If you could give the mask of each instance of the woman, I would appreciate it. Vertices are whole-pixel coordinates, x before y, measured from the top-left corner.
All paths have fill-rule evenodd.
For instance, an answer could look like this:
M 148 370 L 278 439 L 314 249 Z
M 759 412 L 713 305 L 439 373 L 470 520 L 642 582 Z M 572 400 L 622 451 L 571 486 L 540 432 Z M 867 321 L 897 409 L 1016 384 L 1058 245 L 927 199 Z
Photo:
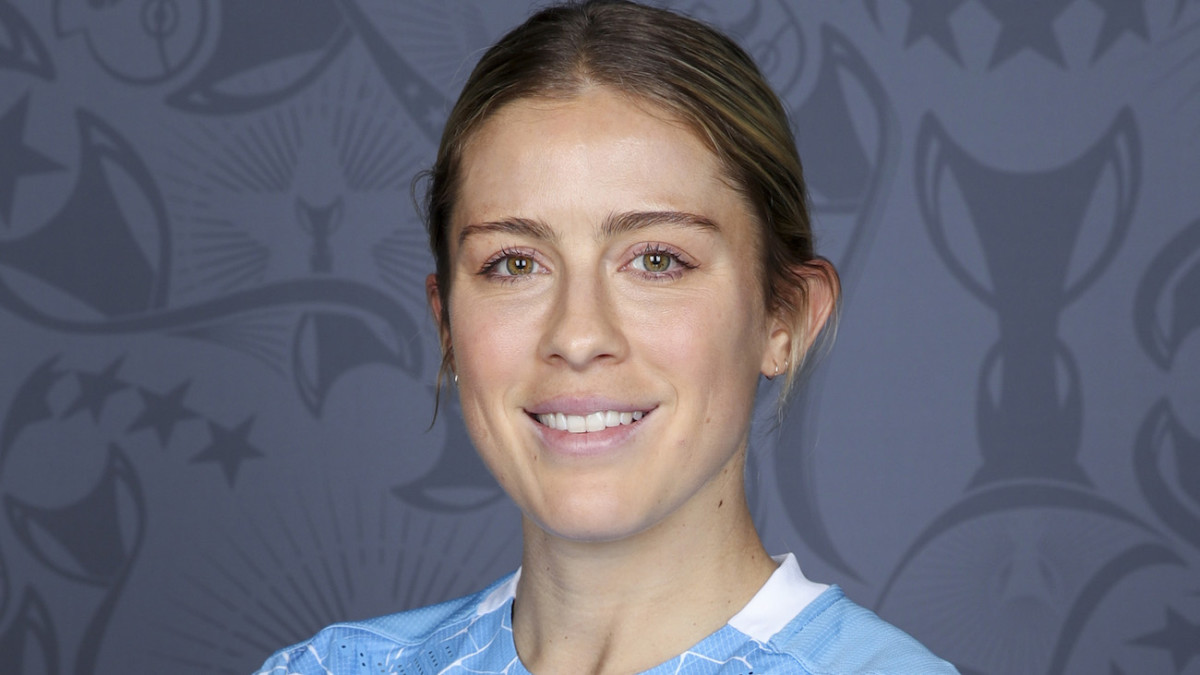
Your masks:
M 793 556 L 771 559 L 764 550 L 747 507 L 742 476 L 758 378 L 783 376 L 785 392 L 838 302 L 839 284 L 831 264 L 815 256 L 799 160 L 781 105 L 747 55 L 723 35 L 678 15 L 625 2 L 593 2 L 542 10 L 484 54 L 449 117 L 431 178 L 426 211 L 437 272 L 427 280 L 428 297 L 441 334 L 444 373 L 452 373 L 469 433 L 486 464 L 523 513 L 523 565 L 517 573 L 466 599 L 359 623 L 334 626 L 270 659 L 261 673 L 438 672 L 577 673 L 692 672 L 764 673 L 955 672 L 909 637 L 828 587 L 805 580 Z

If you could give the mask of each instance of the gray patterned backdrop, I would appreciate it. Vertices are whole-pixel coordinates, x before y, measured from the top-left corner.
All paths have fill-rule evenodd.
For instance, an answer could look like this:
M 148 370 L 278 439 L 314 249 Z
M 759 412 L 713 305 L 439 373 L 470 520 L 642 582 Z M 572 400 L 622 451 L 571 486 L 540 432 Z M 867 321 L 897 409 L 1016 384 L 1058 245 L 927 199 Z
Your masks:
M 411 608 L 475 590 L 518 564 L 518 517 L 474 455 L 452 405 L 430 427 L 438 354 L 421 287 L 431 262 L 409 192 L 412 175 L 430 162 L 441 121 L 479 50 L 529 13 L 527 0 L 0 0 L 0 673 L 249 673 L 270 652 L 331 622 Z M 814 196 L 821 247 L 840 267 L 848 290 L 838 344 L 778 425 L 765 390 L 747 478 L 769 550 L 795 550 L 810 577 L 836 583 L 970 673 L 1200 673 L 1200 2 L 1193 0 L 683 0 L 674 6 L 721 26 L 752 51 L 789 106 Z

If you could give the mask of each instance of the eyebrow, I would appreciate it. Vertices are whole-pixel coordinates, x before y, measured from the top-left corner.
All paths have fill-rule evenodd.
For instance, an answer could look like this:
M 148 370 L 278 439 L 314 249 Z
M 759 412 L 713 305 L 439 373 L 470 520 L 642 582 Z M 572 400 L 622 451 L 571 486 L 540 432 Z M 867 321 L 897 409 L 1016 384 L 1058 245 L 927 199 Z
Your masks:
M 514 217 L 482 223 L 465 225 L 459 234 L 458 239 L 458 247 L 462 246 L 469 236 L 490 233 L 503 233 L 520 235 L 546 241 L 556 241 L 559 237 L 549 226 L 540 221 L 531 219 Z
M 620 235 L 658 225 L 667 225 L 718 232 L 722 229 L 715 221 L 702 215 L 678 211 L 664 210 L 662 211 L 636 211 L 613 213 L 607 217 L 601 227 L 599 234 L 602 239 L 609 239 Z M 513 217 L 488 222 L 466 225 L 458 235 L 458 244 L 460 248 L 471 235 L 491 233 L 503 233 L 519 235 L 546 241 L 558 241 L 558 234 L 544 222 L 534 219 Z
M 635 211 L 610 214 L 602 226 L 601 235 L 605 238 L 611 238 L 619 235 L 657 225 L 669 225 L 717 232 L 721 229 L 715 221 L 701 215 L 685 212 L 664 210 L 666 211 Z

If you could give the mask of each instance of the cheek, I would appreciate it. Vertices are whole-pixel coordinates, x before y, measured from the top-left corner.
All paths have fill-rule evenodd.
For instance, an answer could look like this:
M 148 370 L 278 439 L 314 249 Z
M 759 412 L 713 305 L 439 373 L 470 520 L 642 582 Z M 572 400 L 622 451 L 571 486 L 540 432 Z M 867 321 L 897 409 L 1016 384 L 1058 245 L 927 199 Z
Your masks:
M 510 491 L 509 463 L 499 449 L 507 446 L 511 431 L 504 426 L 507 397 L 531 366 L 523 355 L 529 347 L 525 344 L 530 332 L 522 326 L 528 321 L 516 312 L 496 311 L 495 303 L 456 300 L 451 305 L 450 322 L 455 368 L 459 381 L 456 387 L 463 420 L 473 444 L 490 471 L 505 490 Z
M 507 311 L 493 303 L 468 301 L 452 304 L 450 319 L 451 340 L 454 351 L 456 371 L 462 379 L 469 379 L 472 384 L 486 384 L 504 383 L 506 375 L 520 369 L 520 361 L 529 349 L 532 335 L 530 313 L 518 311 Z
M 643 304 L 636 317 L 626 323 L 633 327 L 627 330 L 632 342 L 638 344 L 644 357 L 678 377 L 694 369 L 694 365 L 712 354 L 716 350 L 708 330 L 709 320 L 690 303 L 674 303 L 667 306 L 655 307 Z
M 737 357 L 752 349 L 756 339 L 761 339 L 763 320 L 762 313 L 753 310 L 753 304 L 739 294 L 729 292 L 729 287 L 735 287 L 732 281 L 708 285 L 693 292 L 674 294 L 665 298 L 631 297 L 625 306 L 629 308 L 625 311 L 627 331 L 654 337 L 655 348 L 665 355 L 678 354 L 677 358 L 684 360 L 703 354 L 725 351 L 728 357 Z
M 668 303 L 643 303 L 633 305 L 641 308 L 629 316 L 627 333 L 647 360 L 658 366 L 678 386 L 687 386 L 696 395 L 711 399 L 727 394 L 745 395 L 746 391 L 753 392 L 757 382 L 763 340 L 762 315 L 749 309 L 739 297 L 722 298 L 719 293 L 708 292 L 691 297 L 678 297 Z

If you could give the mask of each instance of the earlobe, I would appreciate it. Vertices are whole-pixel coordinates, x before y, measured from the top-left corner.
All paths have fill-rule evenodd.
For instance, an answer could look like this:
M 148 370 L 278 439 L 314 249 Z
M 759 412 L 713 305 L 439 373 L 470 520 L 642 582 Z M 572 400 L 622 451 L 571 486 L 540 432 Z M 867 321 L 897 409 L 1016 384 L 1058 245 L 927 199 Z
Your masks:
M 780 374 L 786 374 L 789 366 L 789 357 L 791 350 L 792 333 L 789 325 L 778 316 L 770 321 L 770 325 L 767 346 L 761 366 L 761 373 L 770 380 Z

